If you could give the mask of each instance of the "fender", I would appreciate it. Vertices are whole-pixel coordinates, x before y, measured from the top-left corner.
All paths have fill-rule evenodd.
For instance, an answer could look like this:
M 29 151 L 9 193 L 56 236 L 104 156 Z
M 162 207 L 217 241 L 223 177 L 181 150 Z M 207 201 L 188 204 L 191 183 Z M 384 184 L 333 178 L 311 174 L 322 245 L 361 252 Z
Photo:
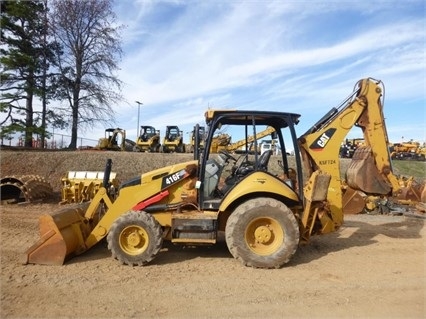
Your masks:
M 282 181 L 264 172 L 257 171 L 247 176 L 234 187 L 223 200 L 219 208 L 219 211 L 225 211 L 234 201 L 239 199 L 242 197 L 251 193 L 257 193 L 261 192 L 266 193 L 278 194 L 290 199 L 296 202 L 300 202 L 300 200 L 295 192 L 286 184 Z

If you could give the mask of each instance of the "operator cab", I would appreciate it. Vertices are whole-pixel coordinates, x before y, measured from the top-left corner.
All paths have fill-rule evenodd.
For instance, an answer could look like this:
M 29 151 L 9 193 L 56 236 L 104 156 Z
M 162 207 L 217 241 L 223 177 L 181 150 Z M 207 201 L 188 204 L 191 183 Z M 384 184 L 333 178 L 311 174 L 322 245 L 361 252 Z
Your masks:
M 156 135 L 156 131 L 154 127 L 150 126 L 141 126 L 141 130 L 140 139 L 145 142 L 149 140 L 151 138 Z
M 199 202 L 204 209 L 218 209 L 221 203 L 232 190 L 241 182 L 256 172 L 265 172 L 272 178 L 276 178 L 284 181 L 284 176 L 292 176 L 294 180 L 285 182 L 296 191 L 294 185 L 303 183 L 291 172 L 301 171 L 301 160 L 299 155 L 296 135 L 294 127 L 297 123 L 300 115 L 289 113 L 253 111 L 218 111 L 210 110 L 206 112 L 207 136 L 204 149 L 199 159 L 200 163 L 199 180 L 202 181 L 199 193 Z M 268 150 L 260 153 L 263 138 L 276 142 L 278 152 L 274 155 L 274 150 Z M 286 143 L 290 143 L 288 147 L 294 149 L 296 170 L 290 168 Z M 215 137 L 223 135 L 224 131 L 232 137 L 226 145 L 220 144 Z M 299 189 L 298 198 L 303 198 L 302 194 Z M 273 157 L 274 165 L 270 164 Z
M 170 126 L 166 128 L 168 129 L 167 130 L 166 134 L 167 138 L 169 141 L 173 141 L 177 139 L 180 135 L 180 131 L 178 127 L 176 126 Z

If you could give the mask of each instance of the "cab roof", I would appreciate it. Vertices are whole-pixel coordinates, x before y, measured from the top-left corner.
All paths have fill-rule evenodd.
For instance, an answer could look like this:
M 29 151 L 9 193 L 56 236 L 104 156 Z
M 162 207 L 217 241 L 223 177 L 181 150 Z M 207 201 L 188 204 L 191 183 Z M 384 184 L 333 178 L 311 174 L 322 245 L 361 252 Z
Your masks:
M 289 126 L 289 123 L 298 124 L 301 115 L 294 113 L 270 111 L 237 110 L 212 110 L 210 109 L 205 112 L 205 120 L 208 125 L 213 121 L 215 122 L 219 122 L 223 125 L 231 124 L 238 125 L 247 125 L 251 124 L 254 117 L 256 125 L 263 125 L 283 128 Z

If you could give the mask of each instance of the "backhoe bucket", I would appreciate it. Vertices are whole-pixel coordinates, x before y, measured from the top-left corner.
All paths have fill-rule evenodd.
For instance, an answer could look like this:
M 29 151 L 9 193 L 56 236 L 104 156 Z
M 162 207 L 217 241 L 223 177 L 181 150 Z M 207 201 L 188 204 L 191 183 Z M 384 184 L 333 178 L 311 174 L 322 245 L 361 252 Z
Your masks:
M 360 147 L 355 152 L 346 173 L 347 185 L 354 189 L 362 191 L 366 193 L 386 195 L 391 192 L 391 187 L 380 173 L 375 163 L 370 147 Z
M 87 224 L 83 218 L 84 210 L 83 204 L 76 208 L 68 208 L 49 214 L 42 215 L 39 219 L 40 239 L 25 252 L 22 260 L 24 264 L 62 265 L 66 259 L 73 255 L 83 253 L 86 249 L 84 243 L 85 238 L 89 232 Z

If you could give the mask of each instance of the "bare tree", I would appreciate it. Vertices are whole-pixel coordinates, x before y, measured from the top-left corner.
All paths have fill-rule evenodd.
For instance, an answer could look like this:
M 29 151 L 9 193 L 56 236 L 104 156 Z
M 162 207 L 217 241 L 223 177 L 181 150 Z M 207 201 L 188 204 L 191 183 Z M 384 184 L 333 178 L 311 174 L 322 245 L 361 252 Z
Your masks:
M 57 53 L 58 66 L 60 75 L 57 84 L 57 98 L 66 102 L 69 116 L 71 120 L 71 141 L 69 147 L 74 150 L 77 146 L 78 129 L 97 122 L 105 122 L 114 121 L 114 109 L 110 106 L 122 99 L 120 91 L 122 82 L 114 75 L 122 56 L 121 41 L 119 34 L 120 26 L 115 25 L 116 16 L 112 10 L 112 0 L 54 0 L 52 4 L 51 19 L 51 29 L 56 40 L 62 47 Z

